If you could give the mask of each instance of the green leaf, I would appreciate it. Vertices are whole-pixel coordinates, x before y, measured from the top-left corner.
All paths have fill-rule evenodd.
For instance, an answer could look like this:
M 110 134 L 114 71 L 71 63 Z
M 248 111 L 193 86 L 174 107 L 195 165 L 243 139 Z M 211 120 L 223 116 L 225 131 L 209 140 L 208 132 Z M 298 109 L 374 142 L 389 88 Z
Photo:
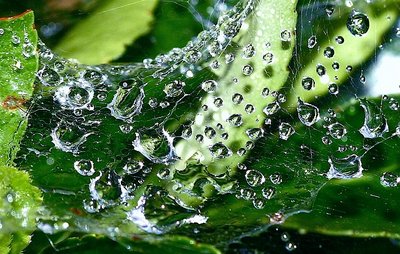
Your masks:
M 15 156 L 19 148 L 19 143 L 25 131 L 27 124 L 27 120 L 25 104 L 31 97 L 33 90 L 33 83 L 38 66 L 38 59 L 36 50 L 37 40 L 37 34 L 34 28 L 34 17 L 32 12 L 27 12 L 15 17 L 0 19 L 0 59 L 0 100 L 1 104 L 0 113 L 0 209 L 1 232 L 0 237 L 0 253 L 20 253 L 30 242 L 30 233 L 34 230 L 36 215 L 41 199 L 40 191 L 35 187 L 31 185 L 28 174 L 12 167 Z
M 30 234 L 35 228 L 37 211 L 41 202 L 41 193 L 37 188 L 31 185 L 28 174 L 11 167 L 0 166 L 0 219 L 1 223 L 0 244 L 0 248 L 3 252 L 1 253 L 19 253 L 30 243 Z
M 55 51 L 67 58 L 74 58 L 85 64 L 97 64 L 106 63 L 117 58 L 125 51 L 125 47 L 139 37 L 149 32 L 153 18 L 152 13 L 158 1 L 156 0 L 148 0 L 144 1 L 138 0 L 117 0 L 105 1 L 103 0 L 92 14 L 73 28 L 67 34 L 57 46 Z
M 373 146 L 363 157 L 362 162 L 365 169 L 363 177 L 351 179 L 331 180 L 319 191 L 317 198 L 310 213 L 297 215 L 288 219 L 284 226 L 297 229 L 303 232 L 314 232 L 335 235 L 345 235 L 357 237 L 381 237 L 400 238 L 400 231 L 398 226 L 400 218 L 396 215 L 400 213 L 398 203 L 400 193 L 397 186 L 396 179 L 400 172 L 400 162 L 398 154 L 400 133 L 399 128 L 400 118 L 397 110 L 393 110 L 390 105 L 396 101 L 400 102 L 400 97 L 396 96 L 389 100 L 375 99 L 374 103 L 380 106 L 388 122 L 389 130 L 392 134 L 373 142 L 366 140 L 366 145 Z M 342 119 L 355 129 L 363 122 L 364 112 L 357 101 L 346 108 L 342 114 Z M 352 133 L 350 128 L 348 137 L 356 147 L 361 143 L 356 136 L 360 134 L 356 130 Z M 382 182 L 382 178 L 389 173 L 393 175 L 392 179 L 387 181 L 394 187 L 387 187 Z
M 102 253 L 116 252 L 117 253 L 165 253 L 170 254 L 179 253 L 202 254 L 217 254 L 221 251 L 210 245 L 198 243 L 190 238 L 182 236 L 175 236 L 153 237 L 142 238 L 139 236 L 134 236 L 130 239 L 126 238 L 119 238 L 117 242 L 103 236 L 90 234 L 85 235 L 79 234 L 58 235 L 45 236 L 42 232 L 37 232 L 33 238 L 32 243 L 25 251 L 25 253 L 31 253 L 40 254 L 53 253 L 55 249 L 58 253 L 62 254 L 75 253 L 90 254 L 98 253 L 100 249 Z
M 301 70 L 296 75 L 294 84 L 290 84 L 292 89 L 288 95 L 287 107 L 295 107 L 299 96 L 306 101 L 311 101 L 317 98 L 321 98 L 328 93 L 332 84 L 336 84 L 337 89 L 332 89 L 331 95 L 336 95 L 340 90 L 339 86 L 349 79 L 351 75 L 354 71 L 368 60 L 382 42 L 385 34 L 390 30 L 400 14 L 396 6 L 396 1 L 388 1 L 387 6 L 383 7 L 385 3 L 379 2 L 372 4 L 366 4 L 361 2 L 351 8 L 339 5 L 335 6 L 334 16 L 329 20 L 324 20 L 325 25 L 318 35 L 313 34 L 316 39 L 316 45 L 308 49 L 307 44 L 303 45 L 302 54 L 298 60 L 301 66 Z M 367 33 L 362 36 L 355 36 L 348 30 L 347 23 L 349 18 L 355 9 L 368 17 L 369 21 L 369 28 Z M 314 87 L 310 90 L 306 90 L 303 86 L 303 79 L 310 78 L 315 82 Z M 321 76 L 317 73 L 316 69 L 319 64 L 326 69 L 326 74 Z M 329 48 L 333 49 L 333 57 L 327 57 L 324 52 Z M 341 36 L 343 40 L 342 44 L 337 42 L 337 38 Z M 337 67 L 333 68 L 333 63 L 337 63 Z M 309 36 L 304 38 L 311 38 L 311 33 Z M 314 24 L 318 29 L 318 25 Z
M 19 148 L 19 143 L 26 128 L 27 121 L 25 104 L 31 97 L 33 90 L 33 84 L 38 66 L 38 58 L 36 53 L 37 37 L 37 33 L 33 26 L 34 22 L 33 12 L 28 12 L 16 17 L 0 19 L 0 27 L 1 31 L 0 40 L 0 47 L 2 50 L 0 53 L 0 82 L 2 85 L 0 87 L 0 113 L 1 117 L 0 122 L 0 165 L 12 165 L 15 155 Z

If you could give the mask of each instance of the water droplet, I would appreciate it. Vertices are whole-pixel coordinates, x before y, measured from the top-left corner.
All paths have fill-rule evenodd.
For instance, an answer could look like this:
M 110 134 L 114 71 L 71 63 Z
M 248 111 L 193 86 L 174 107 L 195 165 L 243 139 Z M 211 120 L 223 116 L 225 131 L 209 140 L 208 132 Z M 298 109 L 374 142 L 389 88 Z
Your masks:
M 251 65 L 245 65 L 242 70 L 242 73 L 247 76 L 251 75 L 253 73 L 254 69 Z
M 281 108 L 279 103 L 277 102 L 273 102 L 269 104 L 263 109 L 263 111 L 267 116 L 272 115 L 279 111 L 280 107 Z
M 221 159 L 226 158 L 232 155 L 232 151 L 230 149 L 220 142 L 219 142 L 215 144 L 211 146 L 210 145 L 209 151 L 210 149 L 211 154 L 214 158 Z
M 283 30 L 281 33 L 281 40 L 286 42 L 291 40 L 291 32 L 288 30 Z
M 271 64 L 273 60 L 273 54 L 270 52 L 267 53 L 262 56 L 264 57 L 262 57 L 265 64 Z
M 249 114 L 253 113 L 255 109 L 253 105 L 251 104 L 246 104 L 245 108 L 245 112 L 248 114 Z
M 271 187 L 266 187 L 262 189 L 262 194 L 265 199 L 269 200 L 273 198 L 275 196 L 276 190 L 275 188 L 270 186 Z
M 206 127 L 204 132 L 206 137 L 210 139 L 214 138 L 216 134 L 216 131 L 211 127 L 208 126 Z
M 353 11 L 349 17 L 347 21 L 347 27 L 351 34 L 355 36 L 361 36 L 368 32 L 370 26 L 368 17 L 364 14 L 359 12 Z
M 339 44 L 343 44 L 344 42 L 344 38 L 341 36 L 337 36 L 335 39 L 336 43 Z
M 171 172 L 169 168 L 163 168 L 159 170 L 157 174 L 157 177 L 163 180 L 167 180 L 172 178 Z
M 282 177 L 280 173 L 273 173 L 275 174 L 271 174 L 269 178 L 271 182 L 272 183 L 276 185 L 278 185 L 282 183 Z
M 329 170 L 327 174 L 327 178 L 330 179 L 334 178 L 345 179 L 358 178 L 362 176 L 363 166 L 362 168 L 362 163 L 360 157 L 354 154 L 353 154 L 343 158 L 338 158 L 332 157 L 328 158 L 328 162 L 330 166 Z
M 333 95 L 337 95 L 339 92 L 339 86 L 335 83 L 331 83 L 330 85 L 329 83 L 328 89 L 329 93 Z
M 252 203 L 253 203 L 254 208 L 259 209 L 263 209 L 265 205 L 265 204 L 264 200 L 258 198 L 254 198 L 256 199 L 253 199 Z
M 235 93 L 232 97 L 232 101 L 233 103 L 238 105 L 238 104 L 242 103 L 243 99 L 243 96 L 241 94 L 237 93 Z
M 228 122 L 232 125 L 236 127 L 237 127 L 241 126 L 243 122 L 241 114 L 235 114 L 231 115 L 228 119 Z
M 254 56 L 256 52 L 254 46 L 251 44 L 249 44 L 245 46 L 243 50 L 243 58 L 247 58 L 246 59 L 250 58 Z
M 281 235 L 281 240 L 284 242 L 288 242 L 290 240 L 290 236 L 289 233 L 285 232 L 284 231 Z
M 333 5 L 328 5 L 325 7 L 325 11 L 328 17 L 329 17 L 334 13 L 334 9 L 335 10 Z
M 364 111 L 364 121 L 363 126 L 358 131 L 366 138 L 372 139 L 375 138 L 382 137 L 385 132 L 386 134 L 389 130 L 386 117 L 384 115 L 381 108 L 374 103 L 365 99 L 360 99 L 360 104 Z
M 165 86 L 164 90 L 163 90 L 167 97 L 176 97 L 180 96 L 183 92 L 183 89 L 185 85 L 185 82 L 178 80 L 174 80 L 174 81 L 170 83 Z
M 327 47 L 324 51 L 324 56 L 328 58 L 330 58 L 334 56 L 334 52 L 335 53 L 333 48 L 331 47 Z
M 265 182 L 265 178 L 263 174 L 260 172 L 256 170 L 247 170 L 245 174 L 245 178 L 248 185 L 252 187 L 260 186 L 261 185 Z
M 214 105 L 218 108 L 223 106 L 223 102 L 222 98 L 216 98 L 214 101 Z
M 57 72 L 52 69 L 51 69 L 46 66 L 37 72 L 37 76 L 43 85 L 48 86 L 58 86 L 62 81 L 62 79 Z
M 117 119 L 125 121 L 130 122 L 132 121 L 132 117 L 140 113 L 143 105 L 144 92 L 141 81 L 136 79 L 132 79 L 134 80 L 122 81 L 120 84 L 120 86 L 115 94 L 111 103 L 106 106 L 111 111 L 111 115 Z
M 80 175 L 85 176 L 90 176 L 94 174 L 95 172 L 94 165 L 92 161 L 90 160 L 79 160 L 74 162 L 74 168 Z
M 297 249 L 297 245 L 291 242 L 288 242 L 285 246 L 286 250 L 291 251 L 295 251 L 293 250 Z
M 229 53 L 225 55 L 225 62 L 228 64 L 234 61 L 235 59 L 235 55 L 231 53 Z
M 319 64 L 316 66 L 316 73 L 320 76 L 324 76 L 326 73 L 326 69 L 323 65 Z
M 204 81 L 201 85 L 202 88 L 205 92 L 210 93 L 215 92 L 217 88 L 218 84 L 215 80 L 208 80 Z
M 172 143 L 173 143 L 173 138 L 164 130 L 160 133 L 159 131 L 152 129 L 144 129 L 136 133 L 136 137 L 132 144 L 135 150 L 139 152 L 144 156 L 151 161 L 155 163 L 162 163 L 166 164 L 170 163 L 176 159 L 175 151 L 174 151 Z
M 284 140 L 289 140 L 287 139 L 295 133 L 295 132 L 294 128 L 289 124 L 287 123 L 281 123 L 279 126 L 279 137 Z
M 400 109 L 400 105 L 398 101 L 396 99 L 392 98 L 391 98 L 389 102 L 389 107 L 391 110 L 398 111 Z
M 246 129 L 246 133 L 248 137 L 252 140 L 256 140 L 263 136 L 263 130 L 259 128 L 252 128 L 247 130 Z
M 389 172 L 384 172 L 380 178 L 380 182 L 382 186 L 387 187 L 395 187 L 399 184 L 400 180 L 400 177 L 397 175 L 393 173 Z
M 188 63 L 190 64 L 194 64 L 198 62 L 200 60 L 202 56 L 201 52 L 200 52 L 196 50 L 190 50 L 185 56 L 184 60 Z
M 83 107 L 91 102 L 91 95 L 89 91 L 82 87 L 74 86 L 70 88 L 69 91 L 68 95 L 69 101 L 74 107 Z
M 130 175 L 132 175 L 137 173 L 143 169 L 144 165 L 144 163 L 142 161 L 130 160 L 123 166 L 124 173 Z
M 314 79 L 313 79 L 310 77 L 304 77 L 302 80 L 302 85 L 305 90 L 310 90 L 315 88 L 315 83 Z
M 310 126 L 314 124 L 320 119 L 319 110 L 317 107 L 311 104 L 303 102 L 299 97 L 298 99 L 298 103 L 297 108 L 298 116 L 300 120 L 304 125 L 309 126 Z
M 314 48 L 314 47 L 317 43 L 317 39 L 315 35 L 311 36 L 308 40 L 308 48 Z
M 127 124 L 124 124 L 120 125 L 120 127 L 121 132 L 122 132 L 126 134 L 127 134 L 131 132 L 133 128 L 131 125 Z
M 12 44 L 17 45 L 19 45 L 21 41 L 20 37 L 18 35 L 14 34 L 13 34 L 11 38 L 11 40 Z
M 52 139 L 52 143 L 54 144 L 56 148 L 61 150 L 65 152 L 77 153 L 79 150 L 79 146 L 83 144 L 86 140 L 88 136 L 93 133 L 84 133 L 81 129 L 74 125 L 69 125 L 62 121 L 57 124 L 57 127 L 53 129 L 50 135 Z
M 5 32 L 4 29 L 0 28 L 0 37 L 2 34 L 3 36 Z
M 334 62 L 332 63 L 332 67 L 334 70 L 338 70 L 340 66 L 338 62 Z
M 340 139 L 344 137 L 346 135 L 347 131 L 346 129 L 341 123 L 335 122 L 327 127 L 330 135 L 334 138 L 336 139 Z
M 262 94 L 260 94 L 264 97 L 267 97 L 268 96 L 270 91 L 269 88 L 265 88 L 262 90 Z

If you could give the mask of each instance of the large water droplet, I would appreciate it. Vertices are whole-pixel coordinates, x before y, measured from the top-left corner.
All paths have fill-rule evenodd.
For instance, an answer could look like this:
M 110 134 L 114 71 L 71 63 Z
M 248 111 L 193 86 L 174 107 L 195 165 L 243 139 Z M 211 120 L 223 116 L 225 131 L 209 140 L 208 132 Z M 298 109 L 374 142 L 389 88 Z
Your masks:
M 387 120 L 384 115 L 381 108 L 374 103 L 365 99 L 360 99 L 360 104 L 364 111 L 364 122 L 362 126 L 359 131 L 365 138 L 373 139 L 374 138 L 382 137 L 384 133 L 388 132 L 389 128 L 387 122 Z
M 286 123 L 281 123 L 279 126 L 279 136 L 281 139 L 286 140 L 295 133 L 295 131 L 293 127 L 290 124 Z
M 399 184 L 400 180 L 400 177 L 397 175 L 393 173 L 389 172 L 384 172 L 380 178 L 380 183 L 385 187 L 395 187 Z
M 142 108 L 144 95 L 144 91 L 142 85 L 142 81 L 134 79 L 132 80 L 122 81 L 111 103 L 106 106 L 111 110 L 111 115 L 117 119 L 123 120 L 128 122 L 132 122 L 132 117 L 140 113 Z
M 340 139 L 344 137 L 346 135 L 347 131 L 345 127 L 340 123 L 336 122 L 328 126 L 328 130 L 330 135 L 334 138 L 336 139 Z
M 204 81 L 201 85 L 202 88 L 205 92 L 210 93 L 215 92 L 217 88 L 218 84 L 215 80 L 208 80 Z
M 136 133 L 136 137 L 132 144 L 135 150 L 139 152 L 144 156 L 151 161 L 155 163 L 161 163 L 168 164 L 176 160 L 176 156 L 173 147 L 173 138 L 163 129 L 161 133 L 153 129 L 144 129 Z
M 361 36 L 368 32 L 370 26 L 368 17 L 364 14 L 359 12 L 353 11 L 349 17 L 347 21 L 347 27 L 351 34 L 355 36 Z
M 328 159 L 328 162 L 330 166 L 329 170 L 327 174 L 327 178 L 330 179 L 334 178 L 345 179 L 358 178 L 362 176 L 363 169 L 361 159 L 360 157 L 354 154 L 353 154 L 343 158 L 338 158 L 332 157 Z
M 298 116 L 300 120 L 304 125 L 309 126 L 313 125 L 314 124 L 320 119 L 319 110 L 317 107 L 308 103 L 303 102 L 299 97 L 298 100 L 298 104 L 297 106 Z

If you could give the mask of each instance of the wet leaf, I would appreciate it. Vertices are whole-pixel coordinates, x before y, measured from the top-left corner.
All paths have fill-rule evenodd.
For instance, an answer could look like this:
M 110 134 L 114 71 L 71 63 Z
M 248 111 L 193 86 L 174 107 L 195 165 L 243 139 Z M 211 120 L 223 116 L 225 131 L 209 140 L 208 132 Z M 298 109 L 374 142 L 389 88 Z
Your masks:
M 152 13 L 158 1 L 156 0 L 136 1 L 126 0 L 121 1 L 113 0 L 111 1 L 102 1 L 93 13 L 70 30 L 67 34 L 57 46 L 55 51 L 68 58 L 78 59 L 80 62 L 88 64 L 97 64 L 106 63 L 119 57 L 125 50 L 126 46 L 134 41 L 134 40 L 150 31 L 151 25 L 153 18 Z

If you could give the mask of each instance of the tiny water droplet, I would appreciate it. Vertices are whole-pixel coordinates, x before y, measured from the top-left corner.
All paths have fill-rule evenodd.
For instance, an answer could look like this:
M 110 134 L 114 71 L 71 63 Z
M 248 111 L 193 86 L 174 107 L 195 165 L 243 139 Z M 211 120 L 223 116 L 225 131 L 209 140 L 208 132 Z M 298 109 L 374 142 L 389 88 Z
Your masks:
M 254 68 L 250 65 L 245 65 L 242 70 L 242 73 L 246 76 L 248 76 L 252 74 L 254 70 Z
M 285 29 L 285 31 L 284 29 L 281 33 L 281 40 L 286 42 L 291 40 L 291 33 L 290 31 Z
M 262 189 L 262 194 L 265 199 L 269 200 L 273 198 L 275 196 L 276 190 L 275 188 L 270 186 L 271 187 L 266 187 Z
M 317 39 L 315 35 L 311 36 L 308 40 L 308 48 L 314 48 L 314 47 L 317 43 Z

